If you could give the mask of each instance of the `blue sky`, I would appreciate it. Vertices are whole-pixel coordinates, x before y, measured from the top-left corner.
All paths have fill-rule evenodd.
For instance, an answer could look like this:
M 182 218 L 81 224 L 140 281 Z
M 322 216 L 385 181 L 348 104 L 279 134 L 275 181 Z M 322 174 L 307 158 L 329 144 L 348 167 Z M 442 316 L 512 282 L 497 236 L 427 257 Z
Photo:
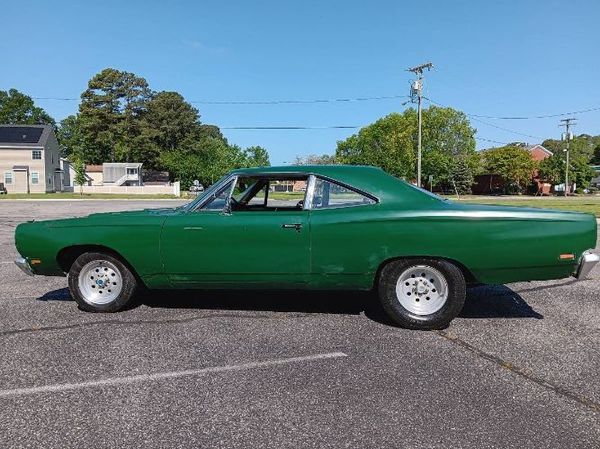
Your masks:
M 176 90 L 190 100 L 262 100 L 336 98 L 407 95 L 411 74 L 404 69 L 431 60 L 436 68 L 427 75 L 425 94 L 433 100 L 471 113 L 496 116 L 537 115 L 600 107 L 600 4 L 597 0 L 564 2 L 548 1 L 327 1 L 104 1 L 100 2 L 3 0 L 0 89 L 16 88 L 35 97 L 79 97 L 90 77 L 107 66 L 130 71 L 146 78 L 154 90 Z M 296 126 L 365 125 L 389 113 L 404 110 L 401 99 L 362 102 L 288 105 L 197 105 L 204 122 L 223 126 Z M 334 152 L 337 140 L 345 139 L 353 130 L 320 129 L 299 131 L 223 131 L 229 140 L 242 146 L 261 145 L 269 150 L 273 164 L 291 162 L 296 155 Z M 536 137 L 526 137 L 474 121 L 478 137 L 507 142 L 524 140 L 532 143 L 560 135 L 557 118 L 515 121 L 484 120 L 492 124 Z M 57 120 L 77 111 L 77 101 L 37 100 Z M 579 115 L 575 133 L 600 134 L 600 111 Z M 478 148 L 491 145 L 480 139 Z

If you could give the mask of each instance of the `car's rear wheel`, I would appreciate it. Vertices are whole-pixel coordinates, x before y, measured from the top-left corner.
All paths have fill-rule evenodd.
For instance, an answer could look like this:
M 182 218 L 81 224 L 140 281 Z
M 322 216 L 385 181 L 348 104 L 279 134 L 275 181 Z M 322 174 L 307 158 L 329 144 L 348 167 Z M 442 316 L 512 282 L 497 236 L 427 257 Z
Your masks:
M 89 252 L 81 255 L 75 260 L 70 269 L 68 276 L 68 283 L 71 294 L 77 303 L 80 309 L 91 312 L 115 312 L 121 310 L 129 304 L 137 286 L 135 277 L 125 264 L 112 255 L 95 252 Z
M 390 262 L 382 269 L 379 279 L 379 298 L 384 309 L 392 320 L 400 326 L 412 329 L 428 330 L 444 328 L 459 314 L 463 307 L 466 294 L 466 285 L 464 277 L 460 269 L 455 265 L 445 260 L 431 259 L 404 259 Z

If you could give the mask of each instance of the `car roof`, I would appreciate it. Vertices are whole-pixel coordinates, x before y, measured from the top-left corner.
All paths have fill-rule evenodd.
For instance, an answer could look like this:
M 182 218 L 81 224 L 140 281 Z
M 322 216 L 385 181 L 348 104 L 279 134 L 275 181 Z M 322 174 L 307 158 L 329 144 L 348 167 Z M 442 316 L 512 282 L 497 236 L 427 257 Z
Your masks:
M 285 166 L 259 167 L 239 169 L 232 172 L 237 175 L 257 176 L 262 175 L 286 175 L 311 174 L 323 176 L 371 194 L 381 200 L 390 201 L 407 201 L 423 194 L 399 179 L 388 174 L 379 167 L 359 165 L 287 165 Z

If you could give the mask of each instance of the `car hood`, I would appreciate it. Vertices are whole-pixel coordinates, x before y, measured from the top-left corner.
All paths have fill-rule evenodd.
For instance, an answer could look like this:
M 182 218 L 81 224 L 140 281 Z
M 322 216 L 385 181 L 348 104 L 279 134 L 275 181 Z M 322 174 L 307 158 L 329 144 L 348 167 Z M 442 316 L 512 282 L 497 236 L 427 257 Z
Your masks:
M 181 211 L 177 208 L 159 208 L 155 209 L 148 209 L 128 211 L 93 213 L 87 216 L 50 220 L 43 220 L 39 221 L 35 220 L 28 222 L 50 227 L 71 227 L 94 226 L 134 225 L 141 224 L 162 223 L 166 217 L 176 214 Z

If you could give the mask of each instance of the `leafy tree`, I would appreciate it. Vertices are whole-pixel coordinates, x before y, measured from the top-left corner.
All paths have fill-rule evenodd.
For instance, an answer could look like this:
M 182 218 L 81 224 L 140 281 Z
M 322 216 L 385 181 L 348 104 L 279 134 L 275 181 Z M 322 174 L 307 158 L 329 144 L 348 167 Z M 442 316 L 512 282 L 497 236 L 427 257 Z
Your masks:
M 206 184 L 211 184 L 231 169 L 250 166 L 269 165 L 269 154 L 264 148 L 256 146 L 244 150 L 235 145 L 229 145 L 218 127 L 200 123 L 200 113 L 177 92 L 165 92 L 153 93 L 144 78 L 131 73 L 108 68 L 95 75 L 88 83 L 88 87 L 81 95 L 82 101 L 77 115 L 68 117 L 62 121 L 58 133 L 59 143 L 63 154 L 74 159 L 80 159 L 89 164 L 97 164 L 109 161 L 142 162 L 146 168 L 170 171 L 172 179 L 180 180 L 185 189 L 196 179 Z
M 247 160 L 245 164 L 249 167 L 259 167 L 270 166 L 269 154 L 268 154 L 267 150 L 262 147 L 258 146 L 252 146 L 245 150 Z
M 201 129 L 199 112 L 177 92 L 159 92 L 150 99 L 147 104 L 147 109 L 144 120 L 146 126 L 155 131 L 153 139 L 159 148 L 166 150 L 173 150 L 184 147 L 189 148 L 195 140 L 199 138 L 201 133 Z
M 495 148 L 485 151 L 484 156 L 484 165 L 487 172 L 492 174 L 499 175 L 504 179 L 506 193 L 515 192 L 521 192 L 531 183 L 536 164 L 529 151 L 519 146 L 506 146 Z
M 10 89 L 7 91 L 0 90 L 0 123 L 5 124 L 46 124 L 55 126 L 55 120 L 42 108 L 35 106 L 33 99 L 15 89 Z
M 140 144 L 148 145 L 148 139 L 135 139 L 141 135 L 141 118 L 146 111 L 147 103 L 151 96 L 151 92 L 145 79 L 132 73 L 107 68 L 94 76 L 88 83 L 88 88 L 82 93 L 79 114 L 84 134 L 95 150 L 94 154 L 88 154 L 89 163 L 100 163 L 108 161 L 132 161 L 131 156 L 134 150 L 140 153 Z
M 73 169 L 74 167 L 75 175 L 74 183 L 80 187 L 80 194 L 83 195 L 83 186 L 87 181 L 85 170 L 85 163 L 81 158 L 77 158 L 74 162 Z
M 215 125 L 201 124 L 200 127 L 200 138 L 213 138 L 224 141 L 226 144 L 227 141 L 221 132 L 219 128 Z
M 539 162 L 539 177 L 544 181 L 554 185 L 562 183 L 565 181 L 565 168 L 566 162 L 562 155 L 562 152 L 554 152 L 553 155 Z
M 303 157 L 299 156 L 296 157 L 293 165 L 328 165 L 337 163 L 335 155 L 322 154 L 322 155 L 311 154 Z
M 85 162 L 86 155 L 88 151 L 88 145 L 80 123 L 80 118 L 76 115 L 70 115 L 61 121 L 57 130 L 57 137 L 61 154 L 61 156 L 70 159 L 80 159 Z
M 574 157 L 570 157 L 569 166 L 570 164 L 569 172 L 569 176 L 570 182 L 576 183 L 578 189 L 581 188 L 589 187 L 591 180 L 596 176 L 596 172 L 590 166 L 587 159 L 582 156 L 576 156 Z
M 596 165 L 600 165 L 600 144 L 598 144 L 594 150 L 593 156 L 591 162 L 591 163 Z
M 561 150 L 560 152 L 555 152 L 552 156 L 541 161 L 539 167 L 539 175 L 541 179 L 554 185 L 564 183 L 566 178 L 566 154 Z M 584 155 L 570 155 L 569 162 L 569 184 L 574 183 L 579 187 L 583 188 L 589 186 L 591 179 L 595 176 L 595 172 L 589 165 Z
M 411 179 L 416 179 L 416 161 L 418 124 L 416 111 L 411 108 L 401 113 L 393 113 L 363 128 L 356 134 L 337 144 L 336 159 L 339 163 L 375 165 L 396 176 Z M 455 163 L 461 157 L 473 177 L 478 172 L 480 163 L 474 140 L 475 129 L 471 127 L 467 118 L 463 113 L 450 108 L 431 106 L 423 111 L 423 121 L 422 176 L 424 180 L 431 174 L 436 184 L 451 185 Z
M 576 157 L 581 156 L 590 162 L 594 156 L 596 148 L 600 147 L 600 136 L 592 136 L 585 134 L 574 136 L 573 140 L 569 143 L 570 156 Z M 561 153 L 566 147 L 566 142 L 555 139 L 547 139 L 541 144 L 546 148 L 554 153 Z

